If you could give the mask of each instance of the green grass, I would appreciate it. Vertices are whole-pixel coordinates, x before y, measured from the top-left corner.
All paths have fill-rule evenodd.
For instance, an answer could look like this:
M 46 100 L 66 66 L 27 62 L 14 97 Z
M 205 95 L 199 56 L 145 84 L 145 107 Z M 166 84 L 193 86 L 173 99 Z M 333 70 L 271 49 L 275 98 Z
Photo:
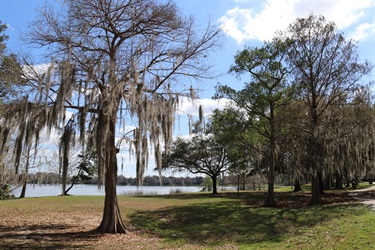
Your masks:
M 204 245 L 207 249 L 227 245 L 234 245 L 244 249 L 266 249 L 270 248 L 285 249 L 315 249 L 319 248 L 350 249 L 368 249 L 375 244 L 375 214 L 366 207 L 360 204 L 347 204 L 294 208 L 271 208 L 251 207 L 241 200 L 222 198 L 210 199 L 206 202 L 194 202 L 181 206 L 174 206 L 154 211 L 136 211 L 128 215 L 129 222 L 139 228 L 164 239 L 176 247 L 180 247 L 185 244 Z
M 282 192 L 275 194 L 281 207 L 273 208 L 261 208 L 265 193 L 255 192 L 241 192 L 239 196 L 234 192 L 225 192 L 215 196 L 206 193 L 177 194 L 153 196 L 119 196 L 119 204 L 126 224 L 130 225 L 130 230 L 139 233 L 142 239 L 133 246 L 131 242 L 124 241 L 120 236 L 106 245 L 102 238 L 89 248 L 118 247 L 126 245 L 130 248 L 149 249 L 149 239 L 158 239 L 150 249 L 156 249 L 164 248 L 169 249 L 181 248 L 186 249 L 297 249 L 372 249 L 375 245 L 375 212 L 357 202 L 348 202 L 347 191 L 340 191 L 327 195 L 322 199 L 334 201 L 329 204 L 318 206 L 308 206 L 309 194 L 301 193 Z M 40 227 L 44 229 L 42 218 L 50 217 L 53 223 L 53 215 L 62 214 L 68 219 L 73 218 L 79 222 L 80 218 L 101 217 L 103 202 L 103 196 L 69 196 L 67 197 L 49 197 L 20 199 L 0 201 L 0 211 L 2 218 L 15 217 L 22 215 L 24 221 L 19 223 L 33 223 L 33 218 L 40 221 L 34 223 Z M 4 232 L 18 230 L 6 224 L 7 219 L 0 222 L 0 229 Z M 0 237 L 0 241 L 5 240 L 9 246 L 20 246 L 12 241 L 12 236 L 5 238 Z M 58 237 L 53 237 L 54 244 L 59 241 Z M 67 242 L 61 241 L 59 246 L 63 246 Z M 60 233 L 59 237 L 64 238 Z

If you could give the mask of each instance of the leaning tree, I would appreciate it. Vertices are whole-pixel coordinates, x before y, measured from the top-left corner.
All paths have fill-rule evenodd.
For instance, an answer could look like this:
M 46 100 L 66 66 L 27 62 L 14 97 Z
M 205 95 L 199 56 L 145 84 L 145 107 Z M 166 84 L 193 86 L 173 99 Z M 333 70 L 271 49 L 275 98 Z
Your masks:
M 52 61 L 47 70 L 37 73 L 30 65 L 26 75 L 29 79 L 29 90 L 35 90 L 23 101 L 26 103 L 12 113 L 23 113 L 25 122 L 33 122 L 37 128 L 65 127 L 72 134 L 63 138 L 73 138 L 77 135 L 86 151 L 94 148 L 98 157 L 99 177 L 105 188 L 105 196 L 103 218 L 98 230 L 107 233 L 126 233 L 126 227 L 121 219 L 116 192 L 117 171 L 118 169 L 116 156 L 120 147 L 118 138 L 126 125 L 137 125 L 129 140 L 135 145 L 135 151 L 137 176 L 140 181 L 147 165 L 149 147 L 153 145 L 157 166 L 161 168 L 161 152 L 163 147 L 168 151 L 172 136 L 173 115 L 181 95 L 195 97 L 190 80 L 209 77 L 210 67 L 207 54 L 218 42 L 220 31 L 209 23 L 202 29 L 195 25 L 193 18 L 183 16 L 172 1 L 161 2 L 150 0 L 69 0 L 62 3 L 48 6 L 41 10 L 39 18 L 32 26 L 28 39 L 33 43 L 45 47 L 52 57 Z M 68 139 L 61 143 L 70 143 Z M 37 113 L 37 118 L 30 115 Z M 66 111 L 72 114 L 69 118 Z
M 324 132 L 327 128 L 323 121 L 330 107 L 334 105 L 345 105 L 347 100 L 353 96 L 361 83 L 360 81 L 362 77 L 370 72 L 371 66 L 368 62 L 360 63 L 358 56 L 358 50 L 355 42 L 351 41 L 346 41 L 343 34 L 338 31 L 335 24 L 327 21 L 323 16 L 316 16 L 312 14 L 306 18 L 299 18 L 289 26 L 287 30 L 278 35 L 279 39 L 293 41 L 290 45 L 287 59 L 291 68 L 294 69 L 293 73 L 298 90 L 298 94 L 297 99 L 304 103 L 305 109 L 307 115 L 304 130 L 305 138 L 307 138 L 307 146 L 306 168 L 311 177 L 312 187 L 312 191 L 311 204 L 317 204 L 321 202 L 320 189 L 320 177 L 324 168 Z

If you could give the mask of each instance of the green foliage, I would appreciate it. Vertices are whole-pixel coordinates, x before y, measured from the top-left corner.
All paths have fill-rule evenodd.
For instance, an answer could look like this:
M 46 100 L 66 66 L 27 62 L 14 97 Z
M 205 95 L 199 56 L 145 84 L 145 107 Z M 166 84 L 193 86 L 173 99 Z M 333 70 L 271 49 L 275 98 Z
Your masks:
M 221 173 L 228 171 L 233 165 L 235 161 L 231 156 L 229 151 L 225 145 L 216 140 L 215 135 L 211 133 L 213 128 L 208 124 L 204 127 L 196 124 L 194 131 L 198 133 L 192 135 L 191 139 L 186 139 L 179 137 L 172 143 L 169 156 L 165 155 L 163 169 L 170 169 L 174 171 L 187 171 L 193 174 L 204 174 L 212 178 L 213 186 L 213 193 L 216 193 L 217 179 Z
M 94 156 L 95 154 L 88 153 L 84 153 L 77 156 L 80 158 L 78 167 L 77 168 L 78 172 L 77 175 L 73 176 L 71 180 L 72 184 L 85 181 L 92 179 L 95 173 L 96 174 L 98 170 L 98 169 L 97 165 L 93 162 L 95 162 L 95 158 Z
M 212 191 L 212 187 L 213 183 L 212 184 L 212 179 L 207 176 L 203 179 L 202 185 L 201 183 L 203 193 L 204 192 L 208 192 Z
M 6 45 L 6 41 L 7 41 L 9 37 L 3 33 L 7 30 L 7 26 L 0 21 L 0 114 L 4 112 L 3 110 L 9 109 L 3 105 L 8 103 L 12 100 L 18 96 L 19 88 L 24 85 L 25 81 L 22 77 L 22 69 L 15 54 L 8 53 Z
M 11 194 L 10 187 L 11 189 L 10 185 L 6 184 L 0 183 L 0 200 L 8 199 L 13 198 L 15 197 Z

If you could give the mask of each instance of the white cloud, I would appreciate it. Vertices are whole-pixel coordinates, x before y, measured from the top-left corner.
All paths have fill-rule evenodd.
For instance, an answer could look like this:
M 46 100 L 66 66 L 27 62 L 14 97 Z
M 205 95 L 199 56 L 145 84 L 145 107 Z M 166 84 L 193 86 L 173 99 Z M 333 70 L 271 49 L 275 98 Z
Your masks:
M 223 109 L 227 102 L 227 100 L 226 99 L 222 99 L 216 100 L 205 98 L 196 100 L 193 102 L 191 101 L 187 98 L 183 98 L 181 101 L 180 106 L 177 112 L 181 115 L 184 114 L 189 114 L 195 116 L 199 116 L 199 106 L 201 105 L 203 109 L 204 116 L 208 116 L 212 114 L 213 110 L 218 109 Z
M 370 34 L 375 34 L 375 23 L 363 23 L 357 27 L 355 31 L 350 34 L 349 33 L 349 38 L 358 41 L 363 40 L 370 36 Z
M 241 8 L 237 7 L 229 10 L 219 20 L 221 27 L 227 35 L 233 38 L 239 43 L 251 39 L 263 41 L 272 39 L 276 31 L 284 29 L 298 17 L 305 17 L 312 13 L 325 16 L 327 20 L 335 22 L 339 29 L 344 29 L 353 25 L 365 15 L 365 10 L 373 8 L 373 0 L 367 0 L 356 1 L 350 0 L 330 1 L 296 0 L 266 0 L 260 7 L 258 2 L 242 3 L 242 6 L 253 4 L 245 8 Z

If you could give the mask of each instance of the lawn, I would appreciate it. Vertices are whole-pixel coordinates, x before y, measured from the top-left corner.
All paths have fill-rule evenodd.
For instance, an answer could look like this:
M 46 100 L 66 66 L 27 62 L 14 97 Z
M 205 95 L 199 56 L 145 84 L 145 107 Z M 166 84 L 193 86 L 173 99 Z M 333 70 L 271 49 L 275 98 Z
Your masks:
M 318 206 L 308 206 L 309 193 L 277 192 L 278 208 L 261 208 L 264 192 L 221 193 L 215 196 L 205 193 L 162 195 L 164 196 L 119 196 L 119 202 L 124 220 L 128 226 L 129 233 L 125 235 L 97 234 L 93 230 L 100 224 L 104 198 L 100 196 L 78 196 L 31 198 L 0 201 L 0 249 L 33 249 L 37 248 L 52 249 L 228 249 L 373 249 L 375 245 L 375 212 L 352 198 L 349 190 L 326 192 L 323 198 L 325 204 Z M 374 191 L 361 193 L 361 195 L 375 198 Z

